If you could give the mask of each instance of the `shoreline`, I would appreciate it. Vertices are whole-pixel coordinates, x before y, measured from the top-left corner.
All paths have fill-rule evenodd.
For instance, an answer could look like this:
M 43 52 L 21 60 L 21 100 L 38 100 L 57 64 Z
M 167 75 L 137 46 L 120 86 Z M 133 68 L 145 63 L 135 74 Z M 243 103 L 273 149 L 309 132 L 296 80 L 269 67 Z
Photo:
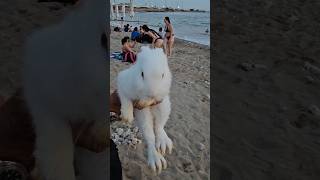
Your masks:
M 134 12 L 192 12 L 190 13 L 194 12 L 198 12 L 205 13 L 210 11 L 195 9 L 184 9 L 168 8 L 159 8 L 149 7 L 137 6 L 135 7 L 134 8 Z M 130 7 L 128 6 L 126 6 L 125 10 L 126 12 L 130 12 Z M 121 9 L 119 12 L 120 13 L 122 13 Z M 120 5 L 119 7 L 121 7 Z
M 210 50 L 210 45 L 203 44 L 196 42 L 188 40 L 186 40 L 182 38 L 175 37 L 175 42 L 179 42 L 184 43 L 188 45 L 194 46 L 199 48 L 206 49 Z M 115 26 L 111 26 L 110 24 L 110 31 L 112 32 L 116 32 L 114 31 L 112 30 L 116 27 Z M 131 32 L 119 32 L 122 33 L 130 33 L 129 36 L 130 38 Z M 125 20 L 124 22 L 126 22 Z

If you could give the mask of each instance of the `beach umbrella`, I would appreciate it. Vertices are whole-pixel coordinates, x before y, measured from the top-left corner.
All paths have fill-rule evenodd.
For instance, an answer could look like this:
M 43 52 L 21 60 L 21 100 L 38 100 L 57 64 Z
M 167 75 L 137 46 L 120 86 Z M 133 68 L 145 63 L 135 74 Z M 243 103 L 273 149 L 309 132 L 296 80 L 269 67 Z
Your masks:
M 116 19 L 120 18 L 119 17 L 119 13 L 118 6 L 117 4 L 115 5 L 116 11 Z
M 125 18 L 125 5 L 122 5 L 122 8 L 123 18 Z

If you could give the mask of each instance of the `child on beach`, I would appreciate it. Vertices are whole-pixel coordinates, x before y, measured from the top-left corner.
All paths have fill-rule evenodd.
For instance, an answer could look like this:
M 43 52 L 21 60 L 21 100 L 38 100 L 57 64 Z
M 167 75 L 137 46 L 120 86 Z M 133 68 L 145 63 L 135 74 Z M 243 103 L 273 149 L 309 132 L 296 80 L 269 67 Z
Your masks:
M 121 41 L 122 45 L 123 59 L 124 62 L 129 62 L 134 63 L 136 60 L 136 54 L 133 49 L 135 45 L 135 41 L 132 42 L 128 36 L 125 36 Z

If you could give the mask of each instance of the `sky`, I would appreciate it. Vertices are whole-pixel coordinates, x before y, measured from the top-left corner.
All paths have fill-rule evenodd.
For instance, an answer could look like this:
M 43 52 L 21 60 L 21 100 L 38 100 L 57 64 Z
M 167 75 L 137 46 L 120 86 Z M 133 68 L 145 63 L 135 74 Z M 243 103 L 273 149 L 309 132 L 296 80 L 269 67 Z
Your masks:
M 190 8 L 210 11 L 210 0 L 134 0 L 134 3 L 137 5 L 143 5 L 150 4 L 156 5 L 161 7 L 165 4 L 170 7 L 174 7 L 176 8 L 179 4 L 180 8 L 187 9 L 192 9 Z M 123 2 L 129 2 L 129 0 L 116 0 L 114 1 L 118 3 Z M 113 1 L 115 0 L 111 0 Z

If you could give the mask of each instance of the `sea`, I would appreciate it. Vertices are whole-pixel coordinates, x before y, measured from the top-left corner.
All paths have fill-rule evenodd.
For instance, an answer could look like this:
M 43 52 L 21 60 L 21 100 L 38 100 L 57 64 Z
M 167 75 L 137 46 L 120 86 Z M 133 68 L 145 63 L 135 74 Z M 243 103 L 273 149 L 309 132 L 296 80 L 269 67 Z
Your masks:
M 163 27 L 163 31 L 165 26 L 165 25 L 163 20 L 165 16 L 169 17 L 174 29 L 174 33 L 177 38 L 201 44 L 210 46 L 210 12 L 135 12 L 135 14 L 132 18 L 127 15 L 124 18 L 125 21 L 124 24 L 129 24 L 134 27 L 146 24 L 154 30 L 158 31 L 159 27 Z M 115 26 L 115 25 L 119 24 L 119 21 L 111 21 L 111 25 Z

